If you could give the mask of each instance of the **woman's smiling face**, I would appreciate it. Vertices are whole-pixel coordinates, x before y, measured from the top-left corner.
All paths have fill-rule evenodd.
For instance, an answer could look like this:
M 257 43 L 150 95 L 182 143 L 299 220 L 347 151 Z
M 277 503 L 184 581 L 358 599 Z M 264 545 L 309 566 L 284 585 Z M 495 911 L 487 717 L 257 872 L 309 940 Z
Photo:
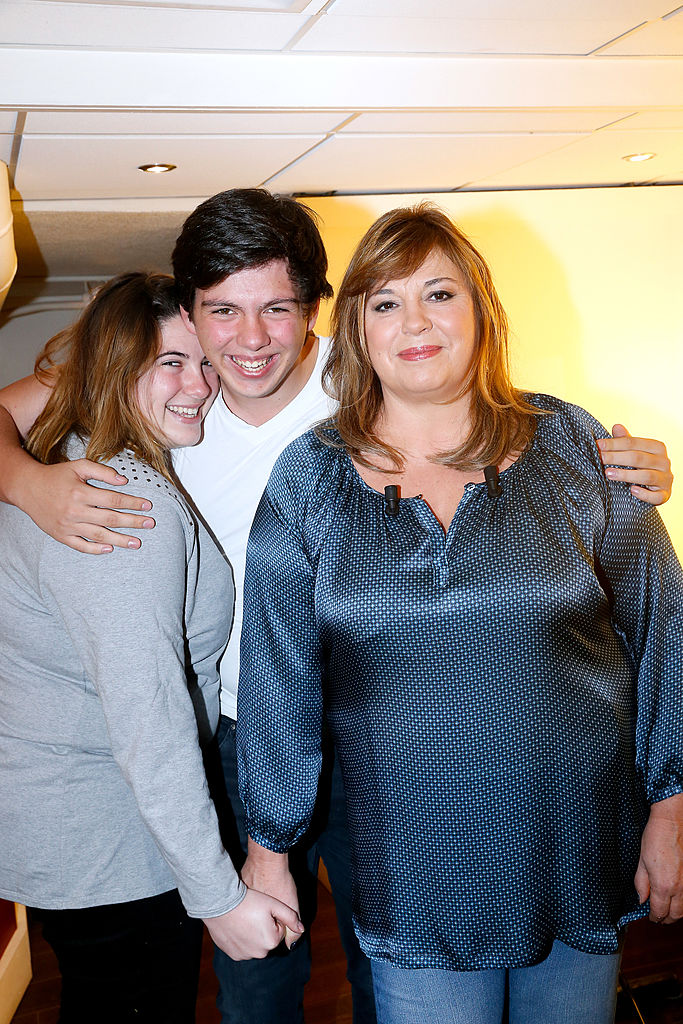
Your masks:
M 477 332 L 472 297 L 461 271 L 445 254 L 434 250 L 410 277 L 384 283 L 367 297 L 364 320 L 368 356 L 380 381 L 385 398 L 389 395 L 403 401 L 426 400 L 444 402 L 459 396 L 469 373 L 475 353 Z
M 195 335 L 189 332 L 179 315 L 161 324 L 161 341 L 159 353 L 153 365 L 137 382 L 137 397 L 140 410 L 151 425 L 158 440 L 169 449 L 194 445 L 201 440 L 203 419 L 218 392 L 218 378 L 211 364 L 206 358 Z

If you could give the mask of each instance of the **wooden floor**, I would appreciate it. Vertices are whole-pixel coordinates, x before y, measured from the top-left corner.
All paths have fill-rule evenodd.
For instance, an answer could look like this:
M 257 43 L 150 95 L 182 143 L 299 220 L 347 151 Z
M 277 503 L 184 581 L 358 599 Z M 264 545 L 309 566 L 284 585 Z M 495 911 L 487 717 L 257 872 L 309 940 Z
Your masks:
M 626 991 L 620 993 L 617 1014 L 618 1024 L 683 1024 L 683 1000 L 679 980 L 683 983 L 683 921 L 673 926 L 657 926 L 645 921 L 630 927 L 621 971 L 627 986 L 631 987 L 642 1016 L 638 1015 Z M 319 888 L 319 910 L 312 934 L 314 954 L 312 978 L 307 988 L 305 1006 L 307 1024 L 352 1024 L 350 989 L 344 975 L 344 959 L 337 933 L 332 899 L 322 884 Z M 13 1024 L 57 1024 L 60 982 L 54 956 L 35 926 L 30 929 L 34 977 L 13 1019 Z M 211 942 L 205 938 L 196 1024 L 221 1024 L 214 1004 L 216 987 L 211 966 Z

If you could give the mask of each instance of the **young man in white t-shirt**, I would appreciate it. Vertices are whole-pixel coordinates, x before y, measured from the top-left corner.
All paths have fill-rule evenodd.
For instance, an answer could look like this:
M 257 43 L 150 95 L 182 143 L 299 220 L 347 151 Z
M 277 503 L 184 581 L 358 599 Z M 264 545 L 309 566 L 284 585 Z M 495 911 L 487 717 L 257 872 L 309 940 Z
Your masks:
M 221 378 L 221 393 L 205 421 L 205 438 L 198 447 L 177 452 L 175 466 L 182 483 L 232 563 L 238 597 L 230 644 L 221 664 L 222 712 L 218 738 L 222 765 L 214 784 L 214 800 L 225 799 L 225 842 L 234 855 L 235 824 L 243 850 L 247 842 L 236 780 L 235 726 L 243 579 L 247 538 L 254 511 L 275 460 L 288 443 L 328 413 L 328 402 L 320 384 L 325 342 L 312 334 L 320 298 L 331 295 L 324 248 L 312 217 L 300 204 L 256 188 L 224 192 L 203 203 L 186 221 L 174 252 L 174 266 L 187 328 L 197 336 Z M 354 936 L 350 910 L 350 867 L 342 783 L 331 757 L 321 787 L 320 811 L 298 866 L 298 894 L 287 889 L 288 882 L 270 874 L 267 863 L 247 862 L 245 882 L 301 909 L 303 919 L 310 924 L 315 902 L 317 853 L 322 854 L 332 885 L 354 998 L 354 1024 L 372 1024 L 375 1018 L 369 965 Z M 39 490 L 21 498 L 0 484 L 0 500 L 14 500 L 52 536 L 83 551 L 103 553 L 115 546 L 139 547 L 139 540 L 111 530 L 140 527 L 140 518 L 114 509 L 149 510 L 128 492 L 107 492 L 107 509 L 92 504 L 103 496 L 82 482 L 89 477 L 117 483 L 104 468 L 81 463 L 78 468 L 58 466 L 48 504 Z M 302 1018 L 303 989 L 311 970 L 308 934 L 294 949 L 259 960 L 236 963 L 217 950 L 215 964 L 220 984 L 219 1004 L 225 1024 L 298 1024 Z M 672 476 L 662 443 L 629 438 L 623 430 L 605 461 L 639 467 L 635 470 L 618 470 L 611 475 L 630 480 L 638 496 L 657 504 L 668 499 Z M 2 447 L 6 435 L 0 407 L 0 452 L 5 460 L 15 456 Z
M 175 470 L 233 565 L 237 597 L 232 636 L 221 664 L 221 720 L 218 736 L 224 788 L 245 849 L 244 809 L 238 795 L 235 743 L 242 596 L 247 539 L 254 513 L 274 462 L 285 446 L 330 411 L 320 380 L 326 345 L 313 334 L 320 299 L 333 292 L 326 278 L 327 258 L 317 227 L 308 211 L 292 200 L 253 188 L 222 193 L 201 204 L 187 219 L 173 253 L 173 265 L 186 327 L 197 336 L 221 379 L 221 392 L 206 420 L 204 442 L 177 455 Z M 330 756 L 318 814 L 308 847 L 298 858 L 298 898 L 304 921 L 309 924 L 315 907 L 317 854 L 321 853 L 330 877 L 353 993 L 355 1022 L 366 1024 L 376 1019 L 368 960 L 359 948 L 351 920 L 350 860 L 342 784 L 338 768 Z M 310 973 L 309 933 L 288 955 L 236 964 L 216 950 L 215 966 L 220 985 L 219 1005 L 224 1021 L 290 1024 L 302 1020 L 303 989 Z M 254 887 L 279 892 L 286 903 L 297 905 L 297 893 L 280 887 L 280 879 L 247 864 Z

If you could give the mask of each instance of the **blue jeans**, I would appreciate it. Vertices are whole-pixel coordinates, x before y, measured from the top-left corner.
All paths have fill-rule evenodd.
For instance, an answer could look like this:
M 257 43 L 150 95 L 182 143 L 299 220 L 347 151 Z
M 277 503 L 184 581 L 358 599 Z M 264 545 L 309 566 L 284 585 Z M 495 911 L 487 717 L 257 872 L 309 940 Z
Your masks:
M 610 1024 L 614 1020 L 617 983 L 621 954 L 597 955 L 579 952 L 556 940 L 547 959 L 530 967 L 495 970 L 455 971 L 432 969 L 400 969 L 382 961 L 372 961 L 378 1024 L 502 1024 L 507 993 L 509 1024 Z
M 347 959 L 347 975 L 352 987 L 354 1024 L 376 1024 L 370 963 L 358 944 L 351 918 L 351 860 L 343 785 L 338 763 L 330 757 L 327 773 L 323 773 L 315 817 L 305 846 L 290 853 L 290 867 L 297 883 L 301 916 L 307 930 L 304 937 L 291 952 L 282 945 L 265 959 L 235 962 L 217 948 L 214 955 L 214 967 L 219 983 L 218 1007 L 225 1024 L 303 1024 L 303 989 L 310 976 L 310 925 L 316 913 L 318 860 L 322 857 L 330 880 L 342 943 Z M 235 722 L 222 715 L 217 736 L 221 772 L 209 761 L 206 769 L 219 815 L 224 844 L 238 868 L 245 857 L 247 840 L 244 808 L 238 794 L 235 731 Z

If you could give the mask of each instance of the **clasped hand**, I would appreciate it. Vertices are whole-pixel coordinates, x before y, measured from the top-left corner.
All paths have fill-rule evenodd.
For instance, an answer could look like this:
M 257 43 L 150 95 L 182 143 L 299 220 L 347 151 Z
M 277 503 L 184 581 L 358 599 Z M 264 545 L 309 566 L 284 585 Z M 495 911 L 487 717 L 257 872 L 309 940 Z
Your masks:
M 232 959 L 237 961 L 254 958 L 263 958 L 284 939 L 290 946 L 304 930 L 296 910 L 268 894 L 249 888 L 242 902 L 232 910 L 217 917 L 205 918 L 204 921 L 215 944 Z
M 652 805 L 649 819 L 642 837 L 640 858 L 634 881 L 641 904 L 650 899 L 650 919 L 658 923 L 671 923 L 683 917 L 683 794 L 678 794 Z

